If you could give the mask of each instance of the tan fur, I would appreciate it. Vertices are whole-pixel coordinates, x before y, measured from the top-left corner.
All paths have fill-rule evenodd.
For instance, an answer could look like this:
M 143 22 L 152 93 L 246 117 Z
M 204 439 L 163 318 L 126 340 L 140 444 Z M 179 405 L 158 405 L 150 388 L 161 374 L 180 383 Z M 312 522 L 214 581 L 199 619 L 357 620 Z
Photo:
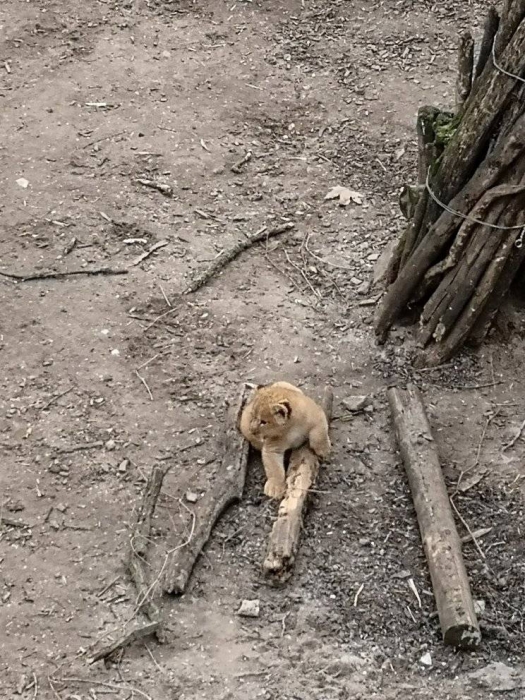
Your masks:
M 264 489 L 265 494 L 271 498 L 283 498 L 285 487 L 284 455 L 287 450 L 297 448 L 307 442 L 320 459 L 328 458 L 331 450 L 331 445 L 328 433 L 328 423 L 323 409 L 296 387 L 286 382 L 276 383 L 258 388 L 251 402 L 246 405 L 240 420 L 240 429 L 245 438 L 262 453 L 262 459 L 267 479 Z

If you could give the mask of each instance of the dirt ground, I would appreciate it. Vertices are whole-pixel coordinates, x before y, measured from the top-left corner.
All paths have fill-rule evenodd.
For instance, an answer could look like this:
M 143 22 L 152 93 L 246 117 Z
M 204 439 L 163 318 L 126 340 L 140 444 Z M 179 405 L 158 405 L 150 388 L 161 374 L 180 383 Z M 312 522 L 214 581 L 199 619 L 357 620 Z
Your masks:
M 130 268 L 126 275 L 77 276 L 25 281 L 0 276 L 1 413 L 0 418 L 0 694 L 1 698 L 93 700 L 105 698 L 334 700 L 341 698 L 522 698 L 525 674 L 520 658 L 524 647 L 525 557 L 522 528 L 525 442 L 520 440 L 503 452 L 525 416 L 523 339 L 490 344 L 435 371 L 414 372 L 406 329 L 396 329 L 388 345 L 377 347 L 371 326 L 376 295 L 370 281 L 378 255 L 403 227 L 397 200 L 401 184 L 414 178 L 416 110 L 421 104 L 452 105 L 457 34 L 466 27 L 479 31 L 484 2 L 412 0 L 213 0 L 2 0 L 0 7 L 0 144 L 1 212 L 0 271 L 21 274 L 99 267 Z M 319 396 L 327 383 L 335 387 L 334 456 L 322 471 L 305 530 L 294 577 L 282 590 L 269 587 L 260 574 L 265 545 L 277 509 L 262 496 L 262 471 L 252 464 L 243 500 L 222 517 L 183 597 L 162 600 L 167 642 L 137 642 L 111 663 L 86 663 L 92 649 L 118 632 L 133 615 L 135 595 L 122 562 L 147 473 L 163 457 L 173 461 L 155 521 L 153 549 L 173 540 L 188 526 L 187 484 L 200 494 L 220 463 L 220 439 L 241 382 L 287 378 Z M 407 482 L 393 440 L 384 388 L 412 378 L 424 393 L 451 490 L 464 471 L 472 486 L 456 495 L 459 531 L 491 529 L 463 548 L 483 631 L 482 649 L 471 655 L 444 648 Z M 184 287 L 225 249 L 247 235 L 287 220 L 295 229 L 246 252 L 195 294 L 179 296 Z M 367 410 L 352 417 L 342 402 L 353 394 L 372 397 Z M 347 208 L 324 196 L 336 184 L 357 192 Z M 243 599 L 260 600 L 260 617 L 248 620 L 236 614 Z M 140 183 L 140 179 L 168 185 L 172 196 Z M 235 173 L 230 168 L 250 150 L 254 157 Z M 157 242 L 165 243 L 147 258 L 137 260 Z

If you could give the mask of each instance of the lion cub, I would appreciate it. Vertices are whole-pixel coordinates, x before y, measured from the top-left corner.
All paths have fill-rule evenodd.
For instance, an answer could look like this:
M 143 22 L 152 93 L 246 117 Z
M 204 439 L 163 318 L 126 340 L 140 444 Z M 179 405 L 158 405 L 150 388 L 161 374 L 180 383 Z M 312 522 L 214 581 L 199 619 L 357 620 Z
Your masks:
M 254 397 L 245 407 L 240 420 L 240 429 L 245 438 L 257 449 L 261 451 L 263 463 L 267 479 L 263 492 L 271 498 L 279 499 L 283 497 L 285 490 L 285 478 L 284 455 L 287 450 L 299 447 L 307 442 L 320 459 L 327 458 L 332 450 L 328 432 L 328 424 L 324 411 L 298 388 L 286 382 L 277 382 L 270 385 L 262 386 L 257 389 Z

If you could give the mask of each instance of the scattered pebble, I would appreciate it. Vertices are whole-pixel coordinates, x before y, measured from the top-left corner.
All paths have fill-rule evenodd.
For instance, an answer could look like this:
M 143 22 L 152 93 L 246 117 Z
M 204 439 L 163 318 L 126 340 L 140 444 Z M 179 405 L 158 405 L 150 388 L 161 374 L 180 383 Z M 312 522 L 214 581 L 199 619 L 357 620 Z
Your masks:
M 255 618 L 259 617 L 260 613 L 260 603 L 259 599 L 248 600 L 246 599 L 241 602 L 241 605 L 237 613 L 239 616 Z

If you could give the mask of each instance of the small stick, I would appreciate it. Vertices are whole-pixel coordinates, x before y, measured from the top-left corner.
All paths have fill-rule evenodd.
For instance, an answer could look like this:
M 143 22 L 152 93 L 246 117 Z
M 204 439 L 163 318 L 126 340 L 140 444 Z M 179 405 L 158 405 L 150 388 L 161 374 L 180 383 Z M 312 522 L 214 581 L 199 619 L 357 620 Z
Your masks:
M 160 621 L 154 621 L 133 630 L 114 642 L 112 642 L 97 652 L 89 659 L 89 663 L 91 664 L 103 659 L 107 658 L 112 655 L 117 651 L 122 649 L 130 645 L 136 641 L 144 638 L 156 632 L 160 625 Z
M 88 450 L 97 448 L 105 446 L 103 441 L 94 441 L 96 442 L 87 443 L 69 447 L 57 448 L 58 454 L 70 454 L 79 451 Z
M 506 451 L 508 449 L 512 448 L 520 438 L 522 435 L 523 431 L 525 428 L 525 419 L 520 425 L 515 436 L 514 437 L 507 445 L 503 446 L 503 451 Z
M 58 394 L 53 396 L 40 410 L 43 411 L 47 410 L 49 408 L 58 400 L 72 391 L 74 387 L 72 386 Z
M 96 685 L 114 690 L 125 691 L 138 694 L 146 700 L 152 700 L 151 696 L 141 690 L 135 686 L 129 685 L 122 685 L 100 681 L 92 678 L 85 679 L 74 677 L 59 677 L 53 679 L 54 682 L 63 683 L 79 683 Z
M 150 249 L 144 252 L 134 260 L 131 262 L 131 266 L 135 266 L 139 264 L 150 256 L 156 251 L 168 245 L 170 241 L 166 240 L 161 240 L 153 245 Z
M 58 279 L 70 276 L 81 275 L 120 275 L 128 273 L 128 269 L 122 268 L 99 267 L 97 268 L 89 268 L 77 270 L 63 271 L 55 271 L 39 272 L 24 274 L 0 271 L 0 275 L 6 277 L 24 282 L 29 281 L 47 279 Z
M 242 159 L 241 159 L 233 165 L 231 167 L 231 171 L 237 174 L 240 174 L 242 167 L 251 160 L 253 155 L 251 151 L 248 151 Z
M 410 384 L 406 391 L 396 388 L 390 388 L 387 393 L 394 422 L 397 439 L 410 485 L 424 548 L 428 564 L 445 644 L 463 648 L 472 648 L 478 646 L 481 640 L 479 625 L 476 617 L 468 578 L 461 551 L 461 544 L 457 531 L 438 455 L 424 406 L 417 388 Z
M 181 295 L 187 295 L 193 293 L 206 284 L 209 280 L 220 272 L 227 264 L 233 260 L 241 253 L 256 243 L 261 241 L 281 234 L 291 229 L 296 225 L 292 222 L 287 222 L 267 231 L 267 226 L 261 228 L 261 229 L 251 236 L 241 240 L 230 249 L 222 252 L 210 266 L 182 291 Z M 150 329 L 161 320 L 178 310 L 178 306 L 174 306 L 158 316 L 144 328 L 144 332 Z
M 358 602 L 360 594 L 361 594 L 364 588 L 364 581 L 359 587 L 354 597 L 354 601 L 353 603 L 354 607 L 357 607 Z
M 154 399 L 151 391 L 145 379 L 141 376 L 137 370 L 134 371 L 136 375 L 145 387 L 148 393 L 150 400 L 153 401 Z
M 191 511 L 194 518 L 192 537 L 188 538 L 184 546 L 175 548 L 171 553 L 163 582 L 164 591 L 168 593 L 182 594 L 185 590 L 196 561 L 209 538 L 216 522 L 224 511 L 233 503 L 241 499 L 245 482 L 248 457 L 248 444 L 238 430 L 238 425 L 242 411 L 252 391 L 251 385 L 244 384 L 240 393 L 234 420 L 225 437 L 226 446 L 220 470 L 213 483 Z
M 218 274 L 225 266 L 236 258 L 241 253 L 260 241 L 279 235 L 295 227 L 293 222 L 286 222 L 268 230 L 266 227 L 261 228 L 258 232 L 239 241 L 228 250 L 226 250 L 203 272 L 197 276 L 195 280 L 186 287 L 182 294 L 187 295 L 196 291 L 206 284 L 210 279 Z
M 172 186 L 152 180 L 143 178 L 138 178 L 137 183 L 149 188 L 154 189 L 169 197 L 173 196 L 173 190 Z
M 302 523 L 309 493 L 315 485 L 315 481 L 319 468 L 319 459 L 308 446 L 304 446 L 292 452 L 286 483 L 286 494 L 279 507 L 278 516 L 273 526 L 268 543 L 266 556 L 263 565 L 264 573 L 269 576 L 274 584 L 281 584 L 290 577 L 298 548 L 299 544 Z M 333 393 L 331 387 L 326 387 L 322 403 L 327 419 L 331 421 L 333 404 Z

